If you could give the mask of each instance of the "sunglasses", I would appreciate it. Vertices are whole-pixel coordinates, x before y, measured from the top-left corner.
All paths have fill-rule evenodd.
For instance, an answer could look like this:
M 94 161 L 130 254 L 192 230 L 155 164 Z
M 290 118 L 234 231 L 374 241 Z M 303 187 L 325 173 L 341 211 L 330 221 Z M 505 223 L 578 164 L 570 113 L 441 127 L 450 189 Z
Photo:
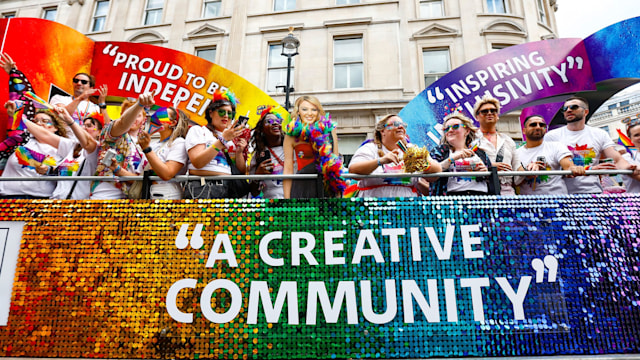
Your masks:
M 393 128 L 393 127 L 397 128 L 402 127 L 406 129 L 407 125 L 406 123 L 402 121 L 397 120 L 390 123 L 385 124 L 384 128 Z
M 234 118 L 236 113 L 234 112 L 236 111 L 228 111 L 223 109 L 219 109 L 218 108 L 217 113 L 220 117 L 224 117 L 227 116 L 230 118 Z
M 461 128 L 459 127 L 466 128 L 466 125 L 464 124 L 456 124 L 448 126 L 443 129 L 445 133 L 447 133 L 452 130 L 457 130 Z
M 536 122 L 532 122 L 534 123 L 530 123 L 526 126 L 535 127 L 546 128 L 547 126 L 547 124 L 546 123 Z
M 490 109 L 485 109 L 479 110 L 479 113 L 483 115 L 492 114 L 497 114 L 498 110 L 496 108 L 492 108 Z
M 72 80 L 74 84 L 79 83 L 84 84 L 82 85 L 86 85 L 89 84 L 89 80 L 86 80 L 74 78 L 73 80 Z
M 580 108 L 584 108 L 582 106 L 575 104 L 574 105 L 568 106 L 564 106 L 561 108 L 562 112 L 566 112 L 568 110 L 574 111 Z
M 281 124 L 281 120 L 279 118 L 271 119 L 269 118 L 265 120 L 265 124 L 271 126 L 280 126 Z

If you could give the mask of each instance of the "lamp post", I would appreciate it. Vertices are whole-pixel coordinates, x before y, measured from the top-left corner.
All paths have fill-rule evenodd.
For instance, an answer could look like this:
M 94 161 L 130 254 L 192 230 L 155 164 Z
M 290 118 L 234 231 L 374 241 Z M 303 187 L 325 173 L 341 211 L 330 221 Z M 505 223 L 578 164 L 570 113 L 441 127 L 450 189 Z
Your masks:
M 290 27 L 288 35 L 282 40 L 282 50 L 281 55 L 287 57 L 287 75 L 285 91 L 285 108 L 289 111 L 291 105 L 289 99 L 290 92 L 295 90 L 291 86 L 291 71 L 292 57 L 298 55 L 298 49 L 300 42 L 293 34 L 293 27 Z

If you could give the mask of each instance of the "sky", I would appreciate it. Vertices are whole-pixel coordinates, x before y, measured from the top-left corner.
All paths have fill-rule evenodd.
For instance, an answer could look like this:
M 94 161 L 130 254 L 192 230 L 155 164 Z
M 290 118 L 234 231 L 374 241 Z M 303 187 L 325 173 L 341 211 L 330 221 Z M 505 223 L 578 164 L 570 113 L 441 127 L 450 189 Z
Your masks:
M 629 18 L 640 16 L 640 0 L 557 0 L 558 5 L 558 9 L 555 13 L 558 28 L 559 38 L 585 38 L 601 29 L 610 25 Z M 618 93 L 616 97 L 640 92 L 640 84 L 636 84 Z
M 601 29 L 607 26 L 632 17 L 640 16 L 640 0 L 557 0 L 558 5 L 558 9 L 555 15 L 557 21 L 559 36 L 562 38 L 569 38 L 573 37 L 584 38 Z

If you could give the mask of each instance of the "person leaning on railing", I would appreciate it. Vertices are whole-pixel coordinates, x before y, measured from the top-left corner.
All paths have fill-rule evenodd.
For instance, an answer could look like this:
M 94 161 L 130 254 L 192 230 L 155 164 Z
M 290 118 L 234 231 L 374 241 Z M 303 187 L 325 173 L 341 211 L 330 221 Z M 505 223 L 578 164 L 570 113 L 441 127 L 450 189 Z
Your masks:
M 491 162 L 485 151 L 472 144 L 477 140 L 478 132 L 472 121 L 461 113 L 455 112 L 445 117 L 443 125 L 444 135 L 441 140 L 441 144 L 432 153 L 433 158 L 440 163 L 444 171 L 459 171 L 464 172 L 487 171 L 491 166 Z M 441 177 L 432 186 L 432 195 L 476 195 L 499 194 L 500 189 L 493 189 L 488 177 Z
M 350 162 L 349 173 L 364 175 L 377 174 L 405 173 L 403 158 L 404 155 L 397 142 L 405 144 L 407 139 L 406 132 L 406 125 L 398 115 L 387 115 L 376 124 L 374 132 L 374 142 L 368 141 L 356 150 Z M 424 178 L 416 177 L 409 178 L 368 178 L 359 180 L 357 197 L 413 197 L 423 194 L 428 194 L 429 184 Z M 442 171 L 439 163 L 429 157 L 429 167 L 426 173 L 433 173 Z M 409 143 L 409 147 L 414 146 Z
M 631 141 L 636 149 L 636 151 L 632 154 L 627 154 L 623 155 L 623 158 L 633 165 L 638 166 L 635 168 L 640 168 L 640 157 L 638 154 L 640 151 L 640 118 L 633 119 L 627 119 L 623 120 L 627 125 L 626 132 Z M 623 180 L 628 193 L 640 193 L 640 175 L 631 175 L 633 176 L 624 175 Z
M 282 131 L 282 118 L 278 113 L 274 112 L 272 107 L 268 107 L 262 111 L 261 116 L 254 129 L 250 142 L 251 146 L 254 150 L 249 167 L 249 174 L 266 175 L 282 174 L 284 169 L 284 152 L 283 145 L 284 134 Z M 283 188 L 281 179 L 275 180 L 260 180 L 251 182 L 251 191 L 253 196 L 257 196 L 262 192 L 262 197 L 267 199 L 280 198 L 284 198 Z

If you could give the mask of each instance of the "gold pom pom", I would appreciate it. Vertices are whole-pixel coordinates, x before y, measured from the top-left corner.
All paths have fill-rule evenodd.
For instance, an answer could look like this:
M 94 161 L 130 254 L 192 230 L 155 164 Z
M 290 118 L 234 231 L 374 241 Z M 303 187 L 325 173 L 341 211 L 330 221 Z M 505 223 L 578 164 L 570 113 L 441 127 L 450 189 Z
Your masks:
M 406 173 L 423 172 L 429 169 L 431 165 L 429 161 L 429 151 L 424 147 L 419 148 L 417 147 L 408 147 L 404 157 L 405 169 Z

